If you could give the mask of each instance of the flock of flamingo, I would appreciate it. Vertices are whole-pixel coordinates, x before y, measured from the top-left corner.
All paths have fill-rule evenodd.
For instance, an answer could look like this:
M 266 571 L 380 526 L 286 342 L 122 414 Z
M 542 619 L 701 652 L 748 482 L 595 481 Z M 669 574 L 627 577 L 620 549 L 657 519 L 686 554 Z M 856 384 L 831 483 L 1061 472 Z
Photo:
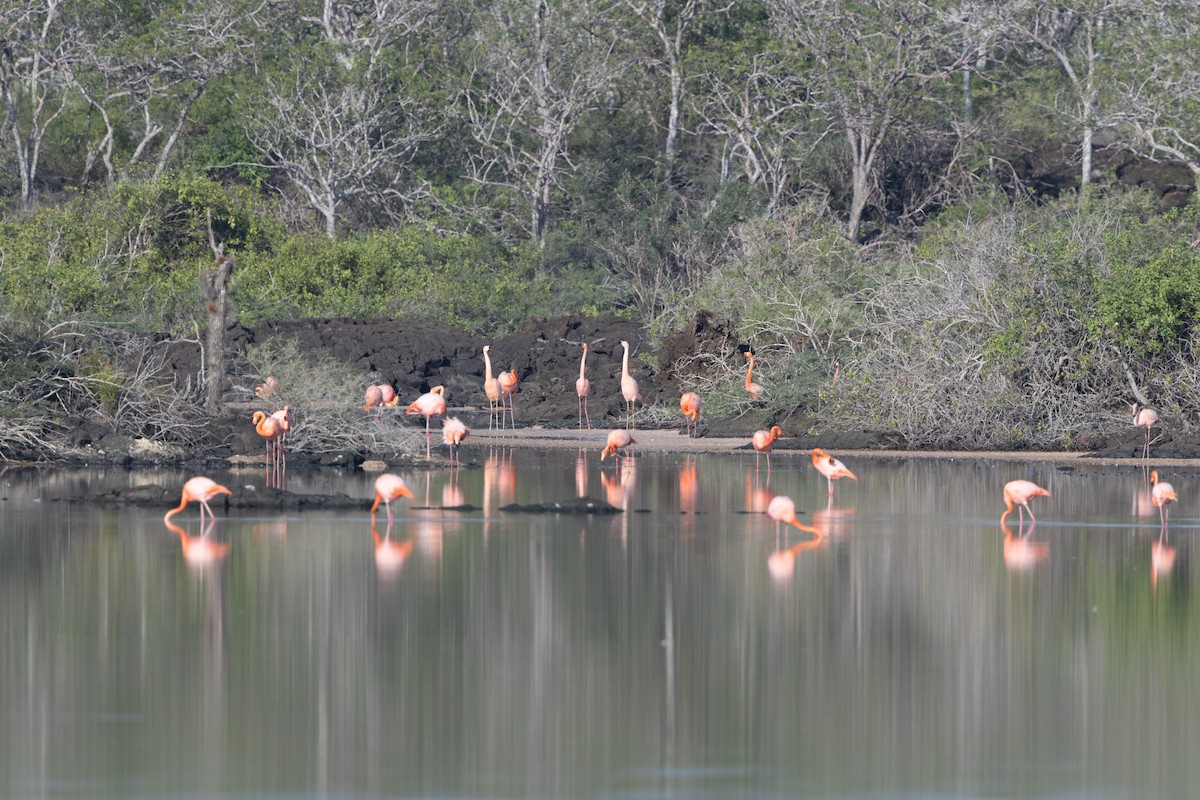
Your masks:
M 1010 480 L 1003 488 L 1004 511 L 999 518 L 1005 533 L 1006 559 L 1011 548 L 1014 558 L 1035 560 L 1046 548 L 1027 539 L 1037 521 L 1029 504 L 1034 498 L 1051 494 L 1030 480 Z M 272 412 L 255 411 L 251 417 L 257 433 L 266 441 L 267 484 L 281 487 L 286 463 L 284 444 L 294 419 L 289 406 Z M 619 470 L 621 457 L 628 457 L 637 441 L 632 434 L 636 403 L 642 401 L 641 390 L 629 370 L 629 342 L 621 341 L 623 351 L 620 390 L 626 404 L 626 428 L 612 429 L 601 452 L 601 461 L 612 455 Z M 482 348 L 485 370 L 484 391 L 489 401 L 489 429 L 515 425 L 511 397 L 517 392 L 518 378 L 515 368 L 494 375 L 488 345 Z M 232 492 L 207 477 L 197 476 L 185 481 L 179 505 L 166 512 L 163 522 L 189 540 L 170 518 L 192 502 L 199 503 L 202 529 L 207 515 L 210 527 L 215 517 L 208 503 L 219 495 Z M 820 543 L 824 536 L 820 528 L 799 522 L 792 498 L 781 495 L 772 497 L 764 511 L 776 524 L 776 534 L 784 523 L 814 536 L 813 540 L 789 551 L 794 558 L 795 551 Z M 385 472 L 374 482 L 374 501 L 370 509 L 373 530 L 377 507 L 383 503 L 390 526 L 394 519 L 392 504 L 403 498 L 412 499 L 414 495 L 400 476 Z M 1160 479 L 1157 470 L 1150 472 L 1151 502 L 1160 515 L 1160 536 L 1154 552 L 1156 559 L 1172 550 L 1165 544 L 1170 504 L 1178 500 L 1174 486 Z M 443 385 L 433 387 L 406 407 L 405 414 L 425 416 L 426 457 L 430 459 L 430 418 L 448 413 Z M 830 505 L 834 495 L 834 481 L 845 478 L 857 481 L 857 476 L 839 460 L 819 447 L 810 452 L 814 468 L 826 478 Z M 364 413 L 378 417 L 384 408 L 397 407 L 399 400 L 393 386 L 385 384 L 369 386 L 365 393 Z M 441 437 L 450 450 L 451 466 L 460 466 L 459 447 L 471 431 L 457 416 L 444 419 Z M 586 403 L 592 386 L 586 375 L 588 344 L 583 341 L 579 376 L 575 384 L 578 399 L 579 427 L 592 429 Z M 1157 412 L 1134 403 L 1132 409 L 1134 426 L 1145 431 L 1142 458 L 1150 457 L 1150 430 L 1163 424 Z M 697 393 L 688 390 L 679 397 L 688 438 L 697 436 L 701 402 Z M 754 432 L 750 440 L 757 457 L 766 456 L 769 476 L 771 451 L 783 433 L 778 425 Z M 760 399 L 764 389 L 753 381 L 754 355 L 748 351 L 745 390 L 751 400 Z M 278 390 L 278 381 L 270 376 L 255 392 L 261 398 L 271 398 Z M 1015 537 L 1005 522 L 1016 507 L 1019 532 Z M 1029 530 L 1025 530 L 1025 514 L 1030 518 Z

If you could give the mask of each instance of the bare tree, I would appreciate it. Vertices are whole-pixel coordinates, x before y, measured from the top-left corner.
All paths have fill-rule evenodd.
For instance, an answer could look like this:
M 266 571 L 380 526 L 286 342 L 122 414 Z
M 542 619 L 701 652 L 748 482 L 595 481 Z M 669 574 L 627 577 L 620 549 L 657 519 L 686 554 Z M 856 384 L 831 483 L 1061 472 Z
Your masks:
M 669 162 L 674 158 L 678 140 L 685 82 L 682 62 L 689 29 L 693 23 L 705 10 L 705 0 L 683 0 L 679 3 L 666 0 L 624 0 L 626 4 L 637 17 L 647 24 L 661 45 L 661 51 L 669 82 L 669 97 L 663 151 Z
M 542 243 L 549 223 L 553 192 L 564 166 L 569 169 L 568 140 L 585 113 L 607 99 L 623 69 L 616 55 L 622 33 L 614 23 L 613 0 L 582 0 L 570 3 L 547 0 L 517 0 L 491 6 L 471 45 L 471 77 L 463 91 L 465 121 L 482 150 L 472 155 L 470 178 L 482 185 L 515 189 L 528 203 L 530 237 Z
M 1138 0 L 1016 0 L 1004 6 L 1012 38 L 1034 48 L 1057 64 L 1066 80 L 1066 90 L 1056 97 L 1053 110 L 1070 123 L 1079 134 L 1080 168 L 1080 186 L 1084 196 L 1092 180 L 1092 162 L 1097 131 L 1115 126 L 1117 120 L 1116 109 L 1105 99 L 1105 88 L 1111 86 L 1118 63 L 1124 57 L 1137 57 L 1122 43 L 1129 25 L 1134 23 L 1142 3 Z
M 64 23 L 61 0 L 3 0 L 0 4 L 0 92 L 4 105 L 4 128 L 12 143 L 21 185 L 20 206 L 25 212 L 33 208 L 42 147 L 50 128 L 66 107 L 70 95 L 65 66 L 70 61 L 73 38 Z
M 78 41 L 79 54 L 71 69 L 72 82 L 102 122 L 101 136 L 89 144 L 85 156 L 84 182 L 98 160 L 104 165 L 107 182 L 126 177 L 145 159 L 157 155 L 151 177 L 157 178 L 166 170 L 194 105 L 214 79 L 246 63 L 253 41 L 249 34 L 258 23 L 264 0 L 227 0 L 202 4 L 189 4 L 183 11 L 164 2 L 156 7 L 150 30 L 138 28 L 121 16 L 97 35 Z M 114 166 L 115 133 L 118 123 L 126 126 L 137 136 L 131 152 Z
M 932 82 L 946 79 L 961 66 L 962 53 L 935 7 L 925 0 L 898 3 L 887 0 L 867 0 L 852 4 L 834 0 L 781 0 L 775 7 L 774 26 L 780 36 L 801 46 L 811 61 L 807 77 L 819 92 L 829 113 L 843 132 L 850 156 L 851 196 L 845 235 L 853 242 L 859 239 L 862 218 L 873 193 L 879 150 L 911 106 L 923 100 Z
M 768 214 L 778 208 L 794 181 L 795 170 L 825 133 L 821 128 L 826 124 L 820 114 L 814 115 L 812 97 L 788 48 L 776 48 L 733 60 L 718 57 L 697 68 L 695 102 L 702 130 L 715 134 L 725 143 L 721 166 L 722 179 L 727 181 L 735 164 L 749 184 L 765 186 L 770 195 Z

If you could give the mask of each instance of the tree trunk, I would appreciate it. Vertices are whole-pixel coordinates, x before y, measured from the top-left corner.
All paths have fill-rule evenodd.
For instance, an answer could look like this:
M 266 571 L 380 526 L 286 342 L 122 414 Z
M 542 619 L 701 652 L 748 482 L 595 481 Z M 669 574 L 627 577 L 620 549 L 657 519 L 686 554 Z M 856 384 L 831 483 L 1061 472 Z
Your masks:
M 234 260 L 224 254 L 224 244 L 218 245 L 214 241 L 210 214 L 208 228 L 210 244 L 216 257 L 214 266 L 203 270 L 201 276 L 201 288 L 208 320 L 206 335 L 206 407 L 209 415 L 216 416 L 220 413 L 225 368 L 224 349 L 224 333 L 228 311 L 227 287 Z

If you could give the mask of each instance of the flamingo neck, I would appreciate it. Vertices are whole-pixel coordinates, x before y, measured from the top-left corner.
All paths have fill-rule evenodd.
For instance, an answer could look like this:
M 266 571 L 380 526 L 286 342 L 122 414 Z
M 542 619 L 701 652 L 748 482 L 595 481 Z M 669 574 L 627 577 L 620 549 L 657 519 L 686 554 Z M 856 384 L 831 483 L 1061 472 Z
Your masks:
M 745 385 L 747 390 L 751 389 L 752 379 L 752 374 L 754 366 L 754 359 L 751 355 L 748 360 L 748 370 L 745 381 Z
M 580 371 L 579 375 L 580 379 L 585 378 L 585 370 L 587 354 L 587 350 L 585 346 L 581 360 Z
M 483 356 L 485 363 L 485 377 L 490 382 L 493 378 L 493 373 L 491 361 L 487 350 L 483 350 Z

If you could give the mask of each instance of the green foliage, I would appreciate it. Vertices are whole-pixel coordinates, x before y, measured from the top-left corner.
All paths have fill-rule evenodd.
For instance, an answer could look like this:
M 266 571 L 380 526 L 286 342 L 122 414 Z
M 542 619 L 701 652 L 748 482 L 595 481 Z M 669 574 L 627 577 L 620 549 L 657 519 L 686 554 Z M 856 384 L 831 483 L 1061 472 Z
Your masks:
M 492 237 L 448 234 L 419 226 L 374 232 L 337 241 L 316 235 L 291 237 L 272 251 L 248 251 L 239 256 L 239 266 L 232 281 L 232 291 L 245 323 L 261 319 L 315 316 L 411 315 L 431 317 L 472 330 L 514 325 L 526 316 L 543 308 L 551 294 L 550 282 L 536 277 L 534 251 L 505 247 Z
M 1111 263 L 1111 276 L 1102 280 L 1098 287 L 1097 314 L 1090 319 L 1093 330 L 1111 337 L 1128 350 L 1140 356 L 1154 356 L 1180 347 L 1200 321 L 1200 259 L 1186 244 L 1167 248 L 1136 259 L 1114 259 Z

